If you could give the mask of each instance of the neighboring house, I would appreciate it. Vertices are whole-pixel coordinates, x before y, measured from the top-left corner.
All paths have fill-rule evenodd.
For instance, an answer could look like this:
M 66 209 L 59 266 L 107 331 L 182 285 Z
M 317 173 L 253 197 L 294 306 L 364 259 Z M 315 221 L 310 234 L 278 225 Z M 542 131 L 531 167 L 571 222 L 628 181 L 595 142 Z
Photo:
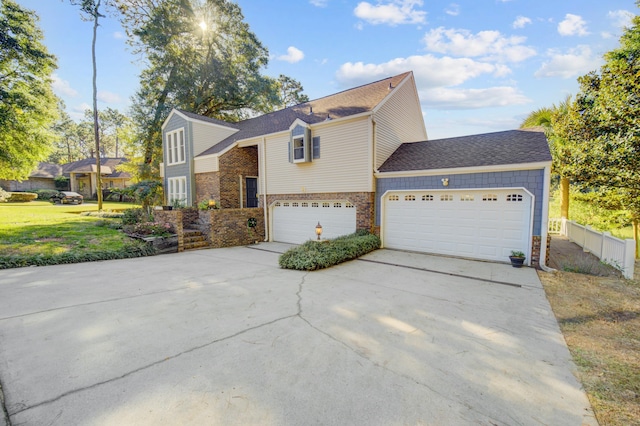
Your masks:
M 97 167 L 95 158 L 88 158 L 63 165 L 64 175 L 69 177 L 70 190 L 77 192 L 86 197 L 94 197 L 96 193 L 97 183 Z M 131 177 L 128 173 L 117 171 L 116 167 L 127 160 L 123 158 L 101 158 L 101 171 L 100 169 L 102 189 L 106 190 L 114 188 L 124 188 L 130 184 Z
M 177 199 L 189 206 L 208 199 L 216 199 L 222 208 L 263 208 L 267 240 L 299 244 L 313 237 L 318 222 L 323 226 L 323 238 L 331 238 L 365 228 L 380 234 L 384 247 L 444 254 L 507 262 L 510 250 L 522 250 L 533 263 L 546 252 L 546 231 L 549 177 L 551 158 L 544 133 L 515 131 L 433 141 L 428 140 L 413 74 L 409 72 L 237 123 L 229 123 L 174 109 L 163 124 L 164 157 L 161 169 L 168 204 Z
M 96 158 L 90 158 L 61 165 L 43 162 L 39 163 L 37 169 L 32 172 L 27 180 L 21 181 L 0 181 L 1 186 L 8 191 L 24 191 L 42 189 L 58 189 L 55 185 L 55 178 L 59 176 L 67 177 L 70 181 L 67 189 L 81 193 L 85 197 L 94 197 L 96 190 Z M 127 160 L 123 158 L 101 158 L 102 189 L 117 188 L 124 188 L 130 183 L 131 177 L 128 173 L 116 171 L 116 167 Z
M 5 180 L 0 181 L 0 186 L 7 191 L 14 192 L 27 191 L 41 189 L 57 189 L 55 185 L 55 178 L 59 176 L 63 175 L 63 169 L 61 165 L 51 163 L 41 162 L 33 172 L 29 176 L 25 181 Z

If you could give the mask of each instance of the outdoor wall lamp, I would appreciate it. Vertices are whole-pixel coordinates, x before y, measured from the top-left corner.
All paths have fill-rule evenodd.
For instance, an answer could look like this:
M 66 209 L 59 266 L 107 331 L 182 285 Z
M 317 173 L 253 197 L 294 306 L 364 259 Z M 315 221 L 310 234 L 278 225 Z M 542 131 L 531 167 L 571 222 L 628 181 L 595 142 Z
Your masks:
M 442 181 L 442 185 L 446 187 L 449 185 L 449 179 L 447 178 L 442 178 L 441 181 Z
M 318 222 L 317 226 L 315 227 L 315 231 L 317 236 L 317 240 L 320 241 L 320 239 L 323 229 L 320 223 Z

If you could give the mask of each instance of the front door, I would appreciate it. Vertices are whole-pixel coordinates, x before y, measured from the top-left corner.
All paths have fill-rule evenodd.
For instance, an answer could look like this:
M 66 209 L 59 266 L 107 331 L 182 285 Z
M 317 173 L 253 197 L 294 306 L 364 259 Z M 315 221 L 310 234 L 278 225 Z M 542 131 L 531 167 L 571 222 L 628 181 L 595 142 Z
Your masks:
M 246 177 L 246 208 L 258 208 L 258 195 L 257 197 L 258 189 L 258 179 L 255 177 Z

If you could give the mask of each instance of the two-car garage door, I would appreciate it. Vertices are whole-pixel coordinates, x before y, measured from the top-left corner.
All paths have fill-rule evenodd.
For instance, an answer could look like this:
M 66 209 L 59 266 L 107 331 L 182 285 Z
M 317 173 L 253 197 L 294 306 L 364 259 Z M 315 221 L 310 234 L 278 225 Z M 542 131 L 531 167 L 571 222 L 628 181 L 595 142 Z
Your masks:
M 356 208 L 354 204 L 344 200 L 328 200 L 326 201 L 279 201 L 273 204 L 271 212 L 273 220 L 272 237 L 273 241 L 300 244 L 310 239 L 316 239 L 315 228 L 319 222 L 323 228 L 322 239 L 333 238 L 352 233 L 356 230 Z
M 388 193 L 384 196 L 382 226 L 384 247 L 390 248 L 498 261 L 506 261 L 512 249 L 527 253 L 530 244 L 532 196 L 526 191 L 519 189 L 491 189 L 489 190 L 472 190 L 400 191 Z

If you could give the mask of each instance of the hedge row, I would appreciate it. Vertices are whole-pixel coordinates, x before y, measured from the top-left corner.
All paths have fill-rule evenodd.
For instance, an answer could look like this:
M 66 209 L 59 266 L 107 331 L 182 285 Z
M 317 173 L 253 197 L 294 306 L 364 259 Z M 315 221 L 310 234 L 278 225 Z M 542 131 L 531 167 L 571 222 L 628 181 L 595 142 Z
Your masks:
M 61 264 L 68 264 L 95 261 L 132 258 L 155 255 L 157 250 L 151 245 L 141 241 L 130 241 L 121 250 L 97 251 L 77 253 L 66 253 L 54 255 L 20 255 L 0 256 L 0 269 L 5 269 L 32 266 L 41 266 Z
M 10 202 L 29 202 L 34 200 L 39 196 L 35 193 L 23 192 L 11 192 L 11 195 L 8 200 Z
M 381 243 L 378 237 L 365 231 L 359 231 L 353 234 L 336 238 L 331 240 L 324 240 L 319 242 L 311 240 L 298 247 L 295 247 L 282 254 L 279 259 L 279 264 L 281 268 L 287 269 L 304 270 L 308 271 L 326 268 L 361 256 L 379 248 Z

